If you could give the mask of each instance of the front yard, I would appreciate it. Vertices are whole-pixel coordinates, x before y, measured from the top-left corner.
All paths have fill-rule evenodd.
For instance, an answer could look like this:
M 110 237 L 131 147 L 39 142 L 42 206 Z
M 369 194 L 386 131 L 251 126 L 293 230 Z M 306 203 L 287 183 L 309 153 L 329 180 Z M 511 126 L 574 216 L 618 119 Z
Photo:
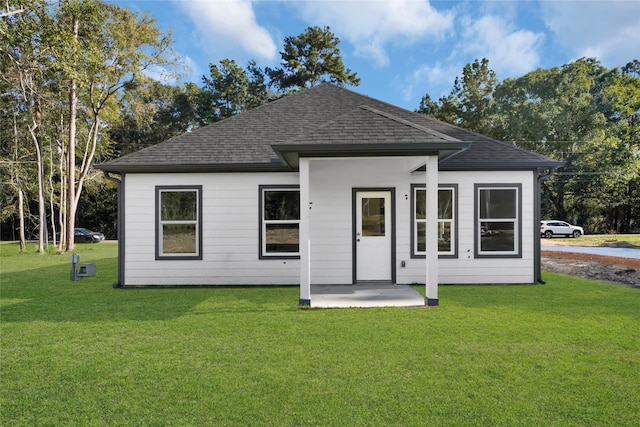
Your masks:
M 0 425 L 24 426 L 43 425 L 139 426 L 232 425 L 324 426 L 333 425 L 536 425 L 578 426 L 637 425 L 640 408 L 640 290 L 545 272 L 546 285 L 518 286 L 441 286 L 437 308 L 335 309 L 298 309 L 298 287 L 154 289 L 123 290 L 111 288 L 116 278 L 116 245 L 112 242 L 78 245 L 81 262 L 96 262 L 98 276 L 71 283 L 69 256 L 18 254 L 17 244 L 0 243 L 0 334 L 1 340 Z

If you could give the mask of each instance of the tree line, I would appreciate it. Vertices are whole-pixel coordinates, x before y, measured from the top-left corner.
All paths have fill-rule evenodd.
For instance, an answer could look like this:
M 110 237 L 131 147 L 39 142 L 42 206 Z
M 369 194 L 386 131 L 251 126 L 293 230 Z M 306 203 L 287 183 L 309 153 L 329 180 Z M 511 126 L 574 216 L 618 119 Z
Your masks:
M 607 69 L 593 58 L 583 58 L 562 66 L 536 70 L 521 77 L 497 81 L 495 72 L 491 70 L 487 59 L 477 60 L 465 66 L 460 77 L 456 79 L 450 94 L 433 101 L 428 94 L 424 96 L 417 111 L 514 145 L 567 163 L 542 185 L 543 217 L 562 219 L 585 226 L 589 233 L 624 232 L 640 232 L 640 61 L 635 60 L 619 68 Z
M 209 77 L 203 76 L 202 87 L 190 82 L 177 86 L 160 82 L 150 77 L 160 72 L 179 77 L 179 61 L 172 49 L 170 34 L 163 33 L 150 17 L 102 0 L 31 0 L 8 2 L 0 12 L 0 164 L 2 176 L 0 223 L 3 240 L 19 240 L 24 251 L 26 239 L 37 239 L 40 253 L 52 242 L 59 252 L 73 251 L 75 223 L 103 231 L 109 237 L 116 237 L 115 184 L 93 168 L 94 163 L 111 159 L 163 141 L 171 137 L 225 118 L 297 90 L 328 80 L 338 84 L 359 84 L 356 74 L 344 66 L 338 46 L 339 40 L 327 27 L 310 27 L 301 36 L 285 38 L 281 67 L 260 69 L 252 60 L 244 69 L 229 58 L 211 65 Z
M 161 71 L 179 76 L 179 60 L 172 51 L 171 35 L 161 32 L 152 18 L 102 0 L 17 1 L 0 11 L 0 166 L 2 176 L 0 221 L 3 240 L 37 239 L 41 253 L 51 241 L 60 253 L 73 250 L 73 230 L 76 224 L 102 231 L 110 238 L 116 238 L 116 185 L 93 169 L 93 164 L 131 153 L 324 81 L 357 86 L 361 79 L 343 64 L 339 47 L 340 39 L 327 27 L 309 27 L 301 35 L 285 37 L 279 68 L 261 68 L 252 60 L 243 67 L 231 58 L 210 65 L 209 74 L 199 83 L 167 84 L 151 77 Z M 561 67 L 537 70 L 521 77 L 498 82 L 486 58 L 465 66 L 449 94 L 435 101 L 426 93 L 416 111 L 566 162 L 566 166 L 543 185 L 543 210 L 545 217 L 565 219 L 585 225 L 589 232 L 640 231 L 640 162 L 638 137 L 640 108 L 640 63 L 636 60 L 623 67 L 608 70 L 595 59 L 581 59 Z

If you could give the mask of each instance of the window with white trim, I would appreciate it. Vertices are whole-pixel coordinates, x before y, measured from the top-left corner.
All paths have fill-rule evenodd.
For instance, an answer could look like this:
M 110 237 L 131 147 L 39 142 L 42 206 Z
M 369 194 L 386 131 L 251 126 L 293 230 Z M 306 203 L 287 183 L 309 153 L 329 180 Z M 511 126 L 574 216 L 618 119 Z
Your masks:
M 438 223 L 437 227 L 438 251 L 438 255 L 442 257 L 452 256 L 456 256 L 457 226 L 457 185 L 449 184 L 440 184 L 438 190 Z M 424 185 L 420 184 L 412 184 L 412 191 L 412 257 L 424 257 L 426 254 L 426 189 Z
M 521 257 L 521 194 L 522 188 L 521 184 L 475 184 L 475 255 L 479 257 L 485 256 L 490 257 Z
M 260 186 L 260 258 L 299 258 L 300 191 L 298 187 L 292 186 Z
M 156 191 L 156 259 L 202 260 L 202 217 L 201 213 L 202 199 L 202 186 L 157 186 Z

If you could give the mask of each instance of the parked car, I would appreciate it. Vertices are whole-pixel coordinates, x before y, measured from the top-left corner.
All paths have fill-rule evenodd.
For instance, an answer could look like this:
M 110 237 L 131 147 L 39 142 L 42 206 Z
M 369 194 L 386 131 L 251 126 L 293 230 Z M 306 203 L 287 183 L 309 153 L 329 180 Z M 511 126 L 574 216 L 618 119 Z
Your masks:
M 102 241 L 106 238 L 103 233 L 97 232 L 83 228 L 75 228 L 74 230 L 75 242 L 82 242 L 97 243 Z
M 76 243 L 81 242 L 97 243 L 102 241 L 106 238 L 103 233 L 93 231 L 88 229 L 82 228 L 74 228 L 74 240 Z M 60 237 L 60 232 L 56 233 L 58 240 Z
M 558 235 L 577 238 L 584 234 L 584 229 L 579 226 L 572 225 L 566 222 L 558 220 L 549 220 L 545 221 L 541 221 L 541 225 L 540 229 L 541 235 L 547 238 L 551 238 L 554 236 Z

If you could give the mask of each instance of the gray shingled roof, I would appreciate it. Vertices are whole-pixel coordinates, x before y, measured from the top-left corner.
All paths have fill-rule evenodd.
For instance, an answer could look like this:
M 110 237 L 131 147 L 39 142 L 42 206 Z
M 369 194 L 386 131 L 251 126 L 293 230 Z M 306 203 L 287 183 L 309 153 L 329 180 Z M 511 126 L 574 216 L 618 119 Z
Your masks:
M 289 170 L 297 166 L 297 156 L 304 155 L 399 155 L 440 154 L 440 170 L 505 170 L 559 167 L 562 163 L 548 158 L 380 101 L 328 83 L 323 84 L 283 98 L 128 155 L 96 166 L 104 171 L 119 172 L 169 172 L 262 170 L 266 171 Z

